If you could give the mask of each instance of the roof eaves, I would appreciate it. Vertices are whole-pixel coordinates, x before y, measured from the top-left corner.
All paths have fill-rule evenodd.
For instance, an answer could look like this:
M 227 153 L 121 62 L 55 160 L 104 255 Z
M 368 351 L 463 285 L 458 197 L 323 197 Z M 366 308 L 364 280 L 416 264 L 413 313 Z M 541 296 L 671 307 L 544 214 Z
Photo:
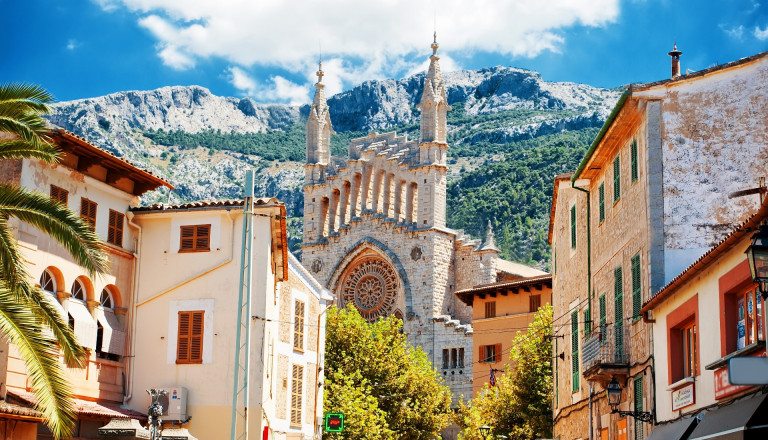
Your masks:
M 555 176 L 554 181 L 553 195 L 552 197 L 550 213 L 550 219 L 548 233 L 548 244 L 552 245 L 552 240 L 554 225 L 554 219 L 556 211 L 556 203 L 557 197 L 559 190 L 559 181 L 564 180 L 570 180 L 573 174 L 574 173 L 566 173 Z
M 678 82 L 682 82 L 712 73 L 738 66 L 759 59 L 768 55 L 768 51 L 749 56 L 724 64 L 714 66 L 687 74 L 676 77 L 643 84 L 634 84 L 629 88 L 634 91 L 646 90 L 654 87 Z
M 581 174 L 608 130 L 623 107 L 628 97 L 631 96 L 631 91 L 627 90 L 620 97 L 611 113 L 609 115 L 601 129 L 585 155 L 571 179 L 574 183 L 578 179 Z
M 455 292 L 455 295 L 467 305 L 472 305 L 472 298 L 477 294 L 502 288 L 516 288 L 541 284 L 551 283 L 552 279 L 552 274 L 546 274 L 513 281 L 501 282 L 479 285 L 472 288 L 460 290 Z

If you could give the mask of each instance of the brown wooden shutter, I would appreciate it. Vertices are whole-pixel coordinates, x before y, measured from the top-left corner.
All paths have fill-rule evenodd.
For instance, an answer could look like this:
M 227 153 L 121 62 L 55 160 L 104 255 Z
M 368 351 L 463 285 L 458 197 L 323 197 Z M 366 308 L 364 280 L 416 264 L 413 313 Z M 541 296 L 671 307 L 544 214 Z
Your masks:
M 485 346 L 479 346 L 479 352 L 478 354 L 479 358 L 479 362 L 484 363 L 488 361 L 486 359 Z
M 304 367 L 299 365 L 293 364 L 292 369 L 291 404 L 291 425 L 300 425 L 301 421 L 303 397 L 303 385 Z
M 68 202 L 68 191 L 54 185 L 51 185 L 50 194 L 51 199 L 59 202 L 66 206 Z
M 197 225 L 196 228 L 196 233 L 195 250 L 210 250 L 209 242 L 210 244 L 210 225 Z
M 294 322 L 294 348 L 298 351 L 304 351 L 304 335 L 305 313 L 305 304 L 300 301 L 295 301 Z
M 179 312 L 178 327 L 177 360 L 177 364 L 202 363 L 203 338 L 204 324 L 204 311 L 185 311 Z
M 194 250 L 195 240 L 194 241 L 195 231 L 195 226 L 181 226 L 181 234 L 180 247 L 180 251 L 190 251 Z
M 193 312 L 192 317 L 190 344 L 190 363 L 202 363 L 203 340 L 204 318 L 204 312 L 200 311 L 196 312 Z
M 177 359 L 177 363 L 189 363 L 190 330 L 190 319 L 191 317 L 189 312 L 179 312 L 178 327 Z
M 500 362 L 501 360 L 501 348 L 502 344 L 498 343 L 500 344 L 495 344 L 494 362 Z
M 97 204 L 94 202 L 86 198 L 81 198 L 81 209 L 80 214 L 81 218 L 87 222 L 91 225 L 91 230 L 95 230 Z
M 107 239 L 108 243 L 114 244 L 118 246 L 122 246 L 123 237 L 123 233 L 124 215 L 121 213 L 110 209 L 109 214 L 108 234 Z
M 530 296 L 529 305 L 529 311 L 532 312 L 537 312 L 541 305 L 541 296 L 539 295 L 532 295 Z
M 207 225 L 195 225 L 181 226 L 180 235 L 180 252 L 210 251 L 210 234 L 211 224 Z

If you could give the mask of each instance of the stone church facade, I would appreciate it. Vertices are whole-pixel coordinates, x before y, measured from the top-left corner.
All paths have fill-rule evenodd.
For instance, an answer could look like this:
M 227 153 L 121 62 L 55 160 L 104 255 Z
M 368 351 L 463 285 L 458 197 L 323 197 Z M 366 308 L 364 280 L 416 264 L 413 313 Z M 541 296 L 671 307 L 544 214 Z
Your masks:
M 394 132 L 372 134 L 350 141 L 347 158 L 330 156 L 330 137 L 333 131 L 324 91 L 322 64 L 317 74 L 318 81 L 306 128 L 307 155 L 305 186 L 303 263 L 335 296 L 339 307 L 352 302 L 364 317 L 371 321 L 394 314 L 403 320 L 405 332 L 412 343 L 421 347 L 444 377 L 456 404 L 460 395 L 467 399 L 472 397 L 473 365 L 480 361 L 472 346 L 472 309 L 454 295 L 455 291 L 505 279 L 524 277 L 527 267 L 500 260 L 491 229 L 483 242 L 446 227 L 447 124 L 445 115 L 449 110 L 435 42 L 420 104 L 421 128 L 418 143 Z

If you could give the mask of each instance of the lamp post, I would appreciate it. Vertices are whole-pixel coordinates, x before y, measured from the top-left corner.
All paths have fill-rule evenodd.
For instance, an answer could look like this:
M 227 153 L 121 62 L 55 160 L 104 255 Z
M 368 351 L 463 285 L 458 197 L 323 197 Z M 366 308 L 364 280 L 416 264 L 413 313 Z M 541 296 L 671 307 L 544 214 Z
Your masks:
M 768 225 L 761 225 L 757 233 L 753 235 L 751 245 L 747 248 L 746 252 L 751 274 L 752 280 L 758 284 L 761 295 L 764 300 L 768 297 Z
M 614 376 L 606 387 L 606 392 L 608 403 L 612 410 L 611 413 L 616 413 L 622 416 L 629 416 L 647 423 L 652 423 L 653 419 L 653 412 L 622 411 L 617 408 L 621 401 L 621 395 L 623 389 Z
M 487 425 L 482 425 L 479 429 L 483 440 L 487 439 L 487 436 L 489 432 L 491 429 L 491 427 Z

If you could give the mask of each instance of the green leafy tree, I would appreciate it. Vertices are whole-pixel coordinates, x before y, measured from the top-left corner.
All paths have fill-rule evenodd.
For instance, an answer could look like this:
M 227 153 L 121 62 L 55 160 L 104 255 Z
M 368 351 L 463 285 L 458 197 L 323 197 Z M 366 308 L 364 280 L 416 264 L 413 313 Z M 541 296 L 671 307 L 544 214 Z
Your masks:
M 88 354 L 79 344 L 67 323 L 59 316 L 47 295 L 32 284 L 12 230 L 12 222 L 20 220 L 34 226 L 60 243 L 70 254 L 75 262 L 92 275 L 105 271 L 107 261 L 100 240 L 80 218 L 66 207 L 44 195 L 23 189 L 11 183 L 0 182 L 0 334 L 17 347 L 25 363 L 37 401 L 37 407 L 42 413 L 49 428 L 56 438 L 67 438 L 71 436 L 75 418 L 75 409 L 68 381 L 58 362 L 60 351 L 69 366 L 82 367 Z M 0 160 L 35 159 L 50 163 L 58 162 L 59 152 L 50 142 L 49 131 L 41 115 L 49 112 L 50 94 L 39 86 L 24 84 L 1 84 L 0 89 Z M 40 331 L 47 326 L 51 331 L 53 338 L 48 337 Z
M 345 417 L 344 431 L 340 433 L 326 433 L 323 438 L 364 440 L 385 439 L 410 440 L 431 439 L 450 422 L 450 392 L 441 380 L 423 351 L 410 345 L 401 331 L 402 321 L 393 316 L 370 323 L 366 322 L 354 307 L 350 305 L 345 309 L 332 308 L 328 312 L 326 346 L 326 374 L 324 404 L 324 413 L 343 413 Z
M 502 375 L 498 377 L 494 387 L 485 386 L 481 393 L 471 402 L 471 406 L 460 406 L 457 416 L 457 424 L 462 428 L 461 439 L 479 439 L 479 427 L 486 425 L 491 426 L 492 439 L 502 434 L 513 440 L 531 440 L 535 438 L 552 438 L 552 364 L 551 360 L 552 308 L 549 304 L 540 308 L 526 332 L 518 332 L 512 343 L 510 354 L 510 361 Z

